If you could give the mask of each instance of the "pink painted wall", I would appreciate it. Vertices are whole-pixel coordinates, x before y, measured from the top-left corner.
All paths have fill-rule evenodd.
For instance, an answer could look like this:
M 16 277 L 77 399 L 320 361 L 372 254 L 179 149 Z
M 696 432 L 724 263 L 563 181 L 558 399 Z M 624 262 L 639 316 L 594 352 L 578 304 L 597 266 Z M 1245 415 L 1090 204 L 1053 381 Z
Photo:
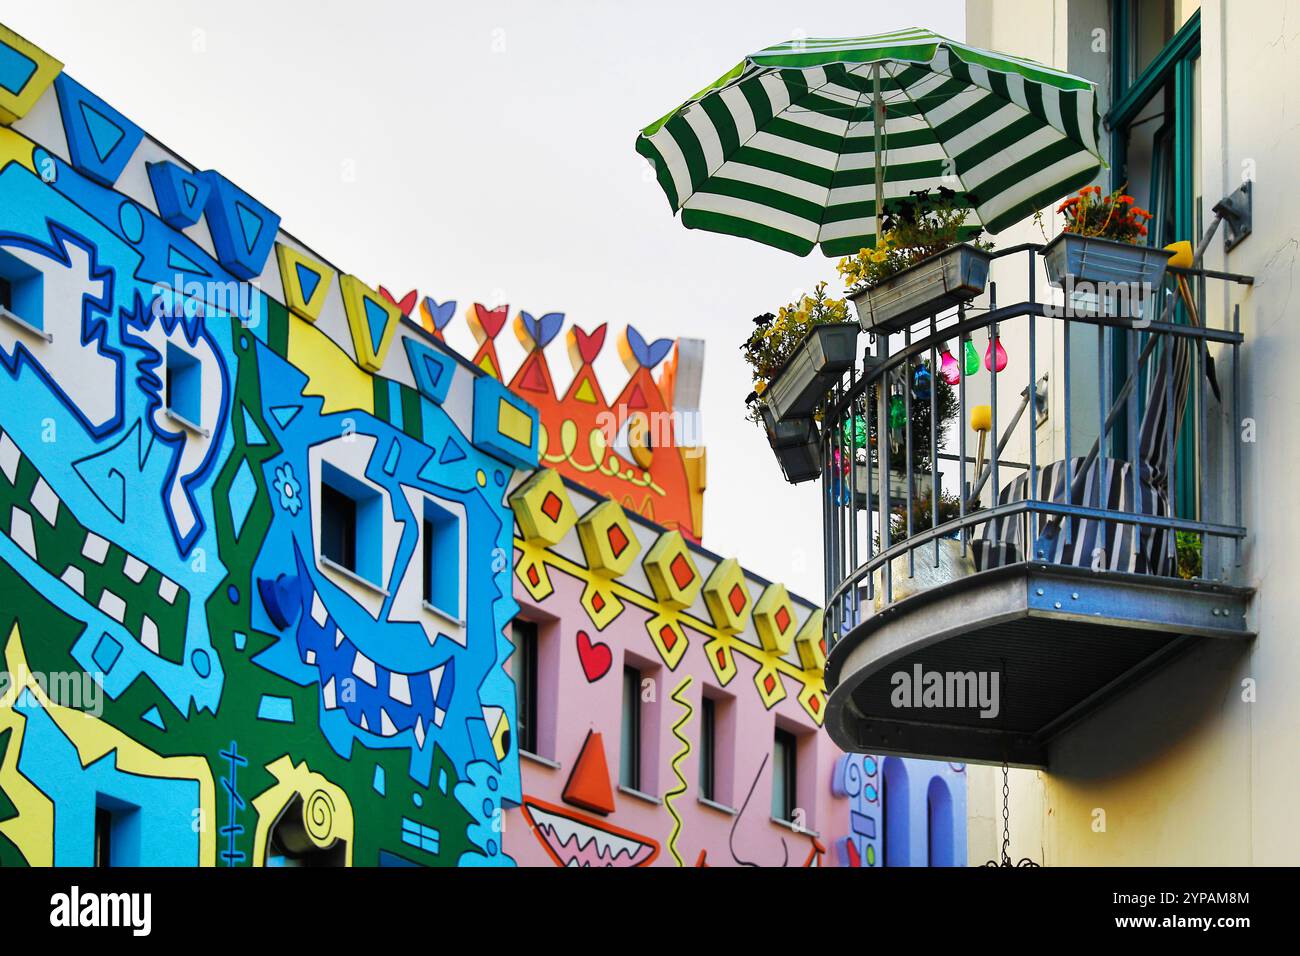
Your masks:
M 597 836 L 596 845 L 645 847 L 615 859 L 619 866 L 654 855 L 650 865 L 677 865 L 669 844 L 675 821 L 662 798 L 680 785 L 670 763 L 682 747 L 671 728 L 688 711 L 671 696 L 684 698 L 691 714 L 682 729 L 691 749 L 679 765 L 687 790 L 669 798 L 682 823 L 674 845 L 683 865 L 736 865 L 740 861 L 767 866 L 834 865 L 833 844 L 848 833 L 849 800 L 831 795 L 831 774 L 840 752 L 799 703 L 797 682 L 785 676 L 787 696 L 768 710 L 754 682 L 760 664 L 736 653 L 737 674 L 723 688 L 705 658 L 706 635 L 686 627 L 688 648 L 674 670 L 668 670 L 647 632 L 648 611 L 628 604 L 619 617 L 598 633 L 582 605 L 583 581 L 552 567 L 553 595 L 535 603 L 516 580 L 515 593 L 521 616 L 539 623 L 538 755 L 559 765 L 554 767 L 520 754 L 525 811 L 516 808 L 507 813 L 504 847 L 523 866 L 557 865 L 539 835 L 555 844 L 549 814 L 562 814 L 561 828 L 577 826 L 581 844 L 593 829 L 615 834 L 623 843 Z M 623 666 L 633 664 L 653 680 L 654 702 L 642 705 L 643 787 L 655 800 L 619 789 Z M 616 811 L 603 816 L 565 802 L 564 789 L 589 732 L 600 733 Z M 796 833 L 771 819 L 773 738 L 778 725 L 797 738 L 797 802 L 812 833 Z M 701 695 L 717 699 L 717 800 L 739 812 L 710 807 L 698 799 Z M 588 679 L 580 653 L 580 633 L 608 650 L 608 668 L 600 672 L 606 654 L 597 645 L 589 662 L 598 672 Z M 795 604 L 800 622 L 814 609 L 808 604 Z M 651 543 L 656 533 L 638 524 L 638 536 Z M 709 574 L 708 558 L 696 555 L 702 574 Z M 756 598 L 763 586 L 750 578 L 749 587 Z M 561 860 L 572 855 L 557 847 Z

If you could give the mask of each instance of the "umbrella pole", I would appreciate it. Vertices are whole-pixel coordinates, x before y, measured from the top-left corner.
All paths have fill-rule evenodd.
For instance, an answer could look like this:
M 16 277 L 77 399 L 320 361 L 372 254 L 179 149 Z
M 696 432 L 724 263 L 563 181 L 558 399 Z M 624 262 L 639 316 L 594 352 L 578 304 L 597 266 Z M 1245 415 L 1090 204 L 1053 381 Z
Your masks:
M 882 164 L 882 143 L 884 120 L 884 107 L 881 89 L 880 64 L 873 64 L 873 114 L 875 177 L 874 183 L 875 191 L 875 217 L 876 221 L 875 244 L 879 248 L 882 234 L 884 170 Z

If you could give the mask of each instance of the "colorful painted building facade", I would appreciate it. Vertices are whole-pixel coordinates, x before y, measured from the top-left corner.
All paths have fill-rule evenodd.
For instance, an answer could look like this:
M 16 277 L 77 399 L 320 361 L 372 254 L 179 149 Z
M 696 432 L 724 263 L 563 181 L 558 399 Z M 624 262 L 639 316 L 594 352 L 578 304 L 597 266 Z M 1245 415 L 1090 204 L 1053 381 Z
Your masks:
M 610 403 L 590 370 L 605 332 L 567 332 L 576 375 L 564 395 L 555 392 L 543 350 L 562 330 L 563 316 L 519 314 L 514 326 L 530 353 L 507 387 L 493 343 L 509 311 L 474 305 L 467 312 L 481 349 L 466 360 L 441 341 L 456 304 L 374 289 L 283 232 L 274 211 L 213 170 L 195 170 L 69 76 L 51 56 L 0 26 L 0 771 L 0 865 L 349 865 L 648 864 L 965 862 L 964 775 L 944 765 L 909 768 L 913 783 L 890 787 L 890 766 L 839 754 L 819 728 L 822 706 L 820 627 L 812 605 L 701 548 L 704 455 L 671 425 L 698 400 L 699 345 L 645 341 L 629 328 L 619 342 L 630 380 Z M 635 748 L 623 747 L 628 700 L 636 723 Z M 882 821 L 882 799 L 895 813 L 896 831 Z

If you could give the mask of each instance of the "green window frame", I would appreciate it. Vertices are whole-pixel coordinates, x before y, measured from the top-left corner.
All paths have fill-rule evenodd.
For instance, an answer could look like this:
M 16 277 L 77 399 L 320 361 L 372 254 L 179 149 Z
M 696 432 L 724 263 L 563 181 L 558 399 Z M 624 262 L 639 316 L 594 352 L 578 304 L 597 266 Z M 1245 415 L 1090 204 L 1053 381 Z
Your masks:
M 1153 161 L 1149 205 L 1155 216 L 1148 244 L 1161 247 L 1180 238 L 1196 242 L 1202 229 L 1195 191 L 1195 71 L 1201 50 L 1200 11 L 1196 9 L 1148 65 L 1134 75 L 1132 51 L 1135 43 L 1134 29 L 1138 0 L 1112 0 L 1112 102 L 1104 121 L 1110 133 L 1111 189 L 1121 188 L 1128 180 L 1128 138 L 1131 125 L 1157 96 L 1165 96 L 1167 115 L 1162 131 L 1169 160 L 1166 168 Z M 1197 514 L 1196 394 L 1188 404 L 1176 454 L 1175 510 L 1182 516 Z M 1127 377 L 1127 354 L 1122 336 L 1112 335 L 1111 355 L 1113 400 Z M 1123 455 L 1127 444 L 1127 422 L 1121 418 L 1112 436 L 1112 454 Z M 1175 306 L 1174 321 L 1186 321 L 1181 304 Z

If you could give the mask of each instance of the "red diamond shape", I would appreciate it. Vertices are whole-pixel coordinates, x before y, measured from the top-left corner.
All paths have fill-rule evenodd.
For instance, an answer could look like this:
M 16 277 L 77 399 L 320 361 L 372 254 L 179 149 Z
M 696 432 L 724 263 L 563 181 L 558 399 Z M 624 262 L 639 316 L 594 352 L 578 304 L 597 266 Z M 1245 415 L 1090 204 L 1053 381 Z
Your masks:
M 660 633 L 661 641 L 667 651 L 671 651 L 675 645 L 677 639 L 677 635 L 670 626 L 664 625 L 661 629 Z
M 774 619 L 779 631 L 783 634 L 786 632 L 791 622 L 791 616 L 787 607 L 781 606 L 777 612 Z
M 728 598 L 734 613 L 738 615 L 743 611 L 746 603 L 746 596 L 742 587 L 737 583 L 729 593 Z
M 816 713 L 820 711 L 820 699 L 815 696 L 810 699 L 810 703 L 812 710 Z
M 715 656 L 720 670 L 727 670 L 727 662 L 724 649 L 720 647 L 715 652 Z
M 536 565 L 530 565 L 528 568 L 526 573 L 530 584 L 535 588 L 538 584 L 540 579 L 538 570 Z
M 629 541 L 626 535 L 618 525 L 611 525 L 607 534 L 608 539 L 615 558 L 619 558 L 628 545 Z
M 819 644 L 823 657 L 826 653 L 826 640 L 824 637 L 819 641 Z
M 773 692 L 775 685 L 775 678 L 773 674 L 769 673 L 764 680 L 764 686 L 766 693 L 770 694 Z
M 695 576 L 689 561 L 683 553 L 679 553 L 670 564 L 669 570 L 678 589 L 684 589 L 694 580 Z
M 548 492 L 541 505 L 540 510 L 553 522 L 558 521 L 563 505 L 561 499 L 552 491 Z
M 602 611 L 606 603 L 603 597 L 598 593 L 593 595 L 591 603 L 594 609 L 598 612 Z

